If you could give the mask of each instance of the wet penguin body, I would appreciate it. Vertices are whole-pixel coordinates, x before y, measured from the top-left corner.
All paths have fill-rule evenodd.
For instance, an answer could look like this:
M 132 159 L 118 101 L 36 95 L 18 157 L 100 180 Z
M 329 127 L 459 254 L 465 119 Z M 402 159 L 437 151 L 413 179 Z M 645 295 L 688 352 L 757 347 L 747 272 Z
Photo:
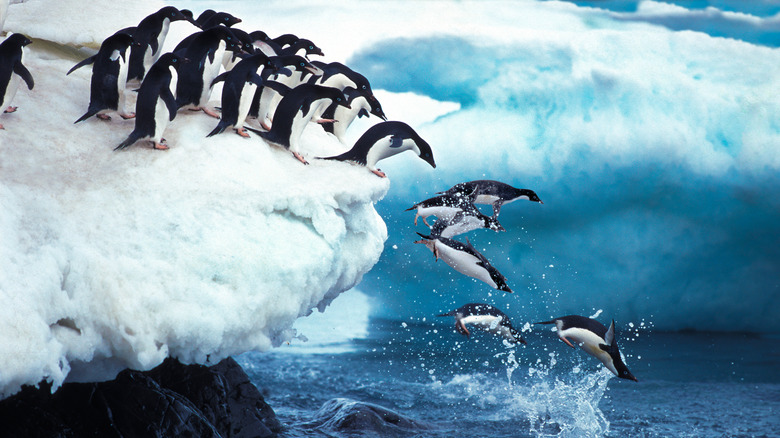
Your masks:
M 505 231 L 504 227 L 499 223 L 496 217 L 487 216 L 482 213 L 470 202 L 464 202 L 461 207 L 451 218 L 445 219 L 438 219 L 431 228 L 431 236 L 450 238 L 471 231 L 484 228 L 496 231 Z
M 115 149 L 123 149 L 142 139 L 148 139 L 152 142 L 155 149 L 169 149 L 162 141 L 163 133 L 169 122 L 175 118 L 177 110 L 174 94 L 178 77 L 177 70 L 183 61 L 181 57 L 172 53 L 165 53 L 150 69 L 140 87 L 136 104 L 136 110 L 135 127 L 127 139 L 118 145 Z
M 229 50 L 234 52 L 239 50 L 235 37 L 227 27 L 217 26 L 198 33 L 187 45 L 181 44 L 175 48 L 174 53 L 190 61 L 179 69 L 179 78 L 176 91 L 176 101 L 179 108 L 189 108 L 195 110 L 202 110 L 211 117 L 219 118 L 218 114 L 206 107 L 211 94 L 212 83 L 219 73 L 224 53 Z
M 22 34 L 17 33 L 9 36 L 0 44 L 0 108 L 6 113 L 14 112 L 17 108 L 10 105 L 18 89 L 20 81 L 24 81 L 29 89 L 32 90 L 34 86 L 34 81 L 30 72 L 23 64 L 24 53 L 23 48 L 32 42 L 29 38 Z M 2 124 L 0 124 L 0 129 L 4 129 Z
M 104 40 L 97 54 L 81 62 L 72 68 L 67 74 L 71 73 L 82 66 L 93 63 L 90 87 L 90 100 L 87 112 L 73 123 L 77 123 L 95 115 L 104 120 L 111 119 L 104 113 L 117 110 L 122 118 L 128 119 L 134 116 L 126 111 L 125 92 L 128 70 L 129 53 L 134 42 L 133 38 L 130 34 L 120 31 Z
M 278 71 L 281 67 L 281 62 L 277 59 L 268 58 L 265 54 L 259 52 L 240 61 L 233 69 L 218 76 L 213 83 L 224 81 L 221 103 L 222 109 L 222 116 L 217 126 L 206 136 L 212 136 L 220 133 L 230 127 L 234 127 L 239 135 L 248 137 L 243 125 L 248 114 L 252 100 L 258 87 L 263 86 L 264 78 L 257 72 L 262 67 L 264 73 Z
M 463 204 L 472 202 L 465 197 L 449 195 L 438 195 L 415 204 L 404 211 L 416 210 L 416 214 L 414 220 L 416 226 L 418 217 L 422 217 L 425 225 L 431 227 L 431 225 L 427 222 L 427 218 L 431 216 L 436 216 L 438 220 L 448 221 L 453 219 L 455 215 L 463 210 Z
M 559 338 L 569 346 L 575 349 L 575 345 L 571 341 L 579 345 L 582 350 L 600 360 L 612 373 L 621 378 L 637 381 L 624 363 L 620 354 L 615 336 L 615 324 L 613 320 L 608 328 L 594 319 L 576 315 L 568 315 L 548 321 L 540 322 L 535 324 L 555 324 Z
M 304 164 L 308 164 L 301 154 L 299 141 L 303 131 L 311 119 L 317 107 L 327 101 L 329 103 L 333 101 L 348 105 L 343 92 L 334 88 L 307 84 L 302 84 L 292 89 L 287 89 L 282 84 L 270 83 L 265 85 L 275 87 L 285 95 L 280 102 L 274 115 L 274 122 L 270 131 L 266 132 L 255 131 L 267 141 L 281 146 L 291 151 L 296 158 Z
M 457 184 L 443 193 L 454 195 L 475 194 L 474 203 L 492 205 L 493 211 L 493 216 L 497 217 L 502 206 L 520 199 L 525 199 L 534 202 L 543 203 L 534 191 L 527 189 L 519 189 L 498 181 L 490 180 L 476 180 Z
M 376 167 L 378 161 L 408 150 L 412 150 L 422 159 L 435 168 L 435 163 L 430 145 L 424 140 L 407 124 L 399 121 L 385 121 L 377 124 L 368 129 L 356 142 L 350 150 L 338 156 L 324 157 L 326 159 L 344 161 L 350 161 L 363 165 L 380 177 L 387 177 L 384 173 Z
M 520 333 L 512 325 L 510 320 L 507 315 L 495 307 L 484 303 L 469 303 L 447 313 L 436 315 L 440 317 L 453 316 L 455 319 L 455 328 L 457 332 L 465 336 L 469 337 L 470 333 L 467 326 L 472 325 L 483 330 L 496 334 L 511 343 L 517 343 L 526 344 L 526 342 Z
M 417 233 L 424 239 L 414 242 L 423 244 L 434 253 L 436 260 L 441 259 L 448 265 L 462 274 L 482 281 L 496 289 L 511 293 L 513 292 L 508 286 L 506 282 L 506 278 L 494 267 L 490 264 L 488 260 L 471 245 L 469 241 L 465 244 L 455 240 L 442 237 L 427 236 Z
M 141 80 L 149 69 L 159 57 L 171 23 L 175 21 L 186 20 L 194 23 L 191 17 L 174 7 L 166 6 L 144 18 L 136 27 L 122 30 L 132 34 L 135 40 L 140 45 L 131 49 L 128 74 L 128 80 L 136 79 Z

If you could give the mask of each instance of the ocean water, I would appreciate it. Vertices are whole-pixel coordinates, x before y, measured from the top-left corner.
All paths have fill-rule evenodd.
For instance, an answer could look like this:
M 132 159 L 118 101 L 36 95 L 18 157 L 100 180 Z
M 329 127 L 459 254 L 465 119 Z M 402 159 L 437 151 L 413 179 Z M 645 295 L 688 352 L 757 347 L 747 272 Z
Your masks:
M 536 328 L 524 335 L 529 345 L 510 349 L 490 334 L 477 332 L 469 340 L 455 332 L 450 317 L 408 321 L 369 319 L 365 337 L 327 341 L 327 349 L 309 348 L 297 342 L 269 353 L 248 353 L 236 358 L 263 393 L 285 426 L 283 437 L 419 436 L 426 437 L 472 436 L 477 437 L 772 437 L 780 434 L 780 349 L 776 335 L 675 332 L 657 332 L 643 328 L 623 333 L 620 346 L 630 370 L 640 379 L 638 383 L 616 378 L 595 359 L 562 343 L 552 331 Z M 399 427 L 390 423 L 370 430 L 336 427 L 345 422 L 333 417 L 322 418 L 321 407 L 335 398 L 345 405 L 352 401 L 380 405 L 416 422 L 413 427 Z M 345 318 L 334 317 L 320 328 L 325 331 Z

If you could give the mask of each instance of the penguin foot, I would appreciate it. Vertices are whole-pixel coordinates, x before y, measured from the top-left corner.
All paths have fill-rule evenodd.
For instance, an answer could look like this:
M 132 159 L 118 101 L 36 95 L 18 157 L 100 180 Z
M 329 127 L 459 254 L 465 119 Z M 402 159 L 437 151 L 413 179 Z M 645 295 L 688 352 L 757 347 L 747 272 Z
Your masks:
M 132 119 L 136 117 L 136 114 L 134 113 L 125 114 L 119 113 L 120 117 L 125 120 Z
M 270 131 L 271 129 L 270 125 L 267 124 L 265 120 L 260 123 L 261 127 L 267 131 Z
M 380 177 L 385 178 L 387 177 L 387 175 L 379 169 L 375 169 L 370 171 Z
M 5 130 L 4 126 L 1 124 L 0 125 L 0 130 Z
M 334 123 L 338 121 L 339 120 L 333 119 L 320 119 L 316 121 L 316 123 L 321 124 L 330 123 Z
M 12 106 L 8 106 L 4 111 L 4 113 L 12 113 L 17 111 L 18 107 Z
M 157 150 L 168 150 L 169 148 L 170 147 L 163 143 L 159 143 L 155 142 L 153 148 Z
M 200 109 L 206 114 L 217 119 L 220 119 L 220 116 L 214 111 L 205 107 L 201 107 Z
M 569 340 L 564 337 L 561 337 L 561 340 L 565 342 L 568 345 L 573 348 L 576 348 Z
M 309 164 L 308 161 L 304 160 L 306 159 L 298 153 L 296 152 L 292 152 L 292 153 L 295 157 L 296 158 L 304 164 L 307 165 Z
M 431 225 L 427 223 L 427 218 L 423 218 L 423 223 L 430 228 L 431 228 Z M 415 219 L 415 226 L 416 224 L 416 217 Z
M 236 131 L 236 133 L 242 137 L 247 138 L 251 137 L 250 136 L 247 132 L 245 128 L 237 128 Z
M 108 121 L 112 120 L 111 119 L 111 117 L 109 115 L 105 114 L 96 114 L 96 117 L 101 120 Z

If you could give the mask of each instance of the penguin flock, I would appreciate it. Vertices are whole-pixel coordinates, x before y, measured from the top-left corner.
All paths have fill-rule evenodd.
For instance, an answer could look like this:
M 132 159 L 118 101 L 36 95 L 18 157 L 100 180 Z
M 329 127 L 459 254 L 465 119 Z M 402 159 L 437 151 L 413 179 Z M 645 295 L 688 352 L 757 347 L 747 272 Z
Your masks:
M 323 50 L 310 40 L 286 33 L 273 39 L 261 30 L 244 31 L 237 26 L 244 21 L 229 13 L 206 10 L 197 17 L 189 10 L 166 6 L 142 19 L 136 26 L 123 28 L 103 40 L 97 52 L 73 66 L 66 75 L 91 64 L 90 92 L 87 110 L 73 122 L 77 124 L 94 117 L 107 123 L 115 112 L 124 120 L 133 120 L 135 126 L 113 150 L 124 150 L 140 142 L 148 143 L 154 151 L 170 149 L 164 133 L 181 111 L 199 111 L 219 121 L 206 137 L 222 134 L 231 129 L 240 137 L 251 138 L 250 132 L 269 145 L 288 151 L 301 163 L 308 164 L 310 159 L 335 160 L 362 165 L 378 176 L 387 177 L 377 166 L 378 161 L 408 150 L 412 151 L 432 167 L 436 166 L 430 145 L 409 125 L 400 121 L 388 121 L 366 78 L 342 63 L 310 60 L 310 56 L 324 56 Z M 31 90 L 34 85 L 32 74 L 22 64 L 23 48 L 32 41 L 22 34 L 12 34 L 0 44 L 0 102 L 7 113 L 17 110 L 9 105 L 22 79 Z M 315 124 L 344 144 L 346 131 L 355 118 L 377 116 L 381 121 L 367 130 L 353 145 L 346 145 L 342 154 L 323 157 L 313 156 L 300 141 L 304 130 Z M 173 22 L 183 22 L 193 27 L 193 32 L 178 42 L 172 52 L 162 53 L 170 27 Z M 217 84 L 222 84 L 219 106 L 211 107 L 212 93 Z M 129 93 L 137 93 L 134 108 L 128 108 Z
M 534 190 L 517 188 L 501 182 L 492 180 L 477 180 L 460 183 L 410 207 L 405 211 L 415 211 L 414 225 L 417 225 L 419 217 L 430 230 L 429 234 L 416 233 L 423 239 L 414 243 L 423 244 L 432 251 L 435 259 L 443 261 L 457 272 L 484 282 L 496 290 L 512 293 L 505 277 L 466 239 L 465 243 L 452 238 L 479 229 L 488 229 L 498 232 L 506 230 L 497 220 L 503 205 L 519 200 L 524 200 L 544 204 Z M 614 319 L 608 328 L 594 319 L 576 315 L 569 315 L 534 324 L 553 324 L 560 339 L 567 345 L 573 348 L 577 345 L 584 351 L 601 361 L 607 369 L 620 378 L 637 381 L 636 377 L 629 371 L 622 358 L 616 340 Z M 505 313 L 488 303 L 469 303 L 437 317 L 455 317 L 455 331 L 465 336 L 470 337 L 469 325 L 495 334 L 511 345 L 527 343 Z M 492 215 L 484 215 L 474 204 L 491 205 Z M 430 216 L 437 218 L 432 224 L 427 221 Z
M 121 150 L 145 140 L 157 151 L 170 148 L 163 133 L 180 111 L 199 111 L 219 121 L 206 138 L 232 131 L 247 139 L 251 132 L 270 145 L 289 151 L 301 163 L 308 164 L 309 153 L 300 142 L 302 133 L 314 122 L 344 144 L 347 127 L 358 117 L 376 116 L 382 121 L 367 129 L 349 150 L 334 156 L 312 158 L 351 162 L 365 167 L 379 177 L 387 177 L 377 166 L 380 160 L 410 150 L 435 169 L 432 147 L 407 123 L 388 120 L 367 79 L 342 63 L 313 61 L 308 57 L 325 55 L 312 41 L 288 33 L 271 39 L 263 30 L 247 32 L 236 27 L 242 20 L 228 13 L 206 10 L 195 19 L 192 11 L 166 6 L 142 19 L 137 26 L 124 28 L 105 39 L 96 53 L 73 66 L 66 74 L 91 64 L 92 70 L 88 108 L 74 123 L 84 122 L 92 117 L 107 122 L 113 113 L 135 122 L 134 129 L 113 150 Z M 415 226 L 420 218 L 429 228 L 429 234 L 418 233 L 422 244 L 454 270 L 483 282 L 497 290 L 512 293 L 506 279 L 468 240 L 460 241 L 454 237 L 479 229 L 506 231 L 497 219 L 503 206 L 520 199 L 543 204 L 535 192 L 492 180 L 462 182 L 406 209 L 415 212 Z M 578 345 L 618 377 L 637 381 L 622 360 L 617 343 L 614 319 L 607 328 L 593 318 L 571 315 L 535 323 L 554 325 L 560 339 L 573 349 Z M 23 64 L 24 47 L 33 42 L 23 34 L 11 33 L 0 44 L 0 106 L 5 114 L 17 111 L 11 104 L 22 81 L 30 90 L 34 89 L 33 75 Z M 456 332 L 470 337 L 469 325 L 491 332 L 513 344 L 527 344 L 505 313 L 487 303 L 469 303 L 439 316 L 454 317 Z M 178 43 L 172 52 L 161 52 L 171 24 L 178 21 L 186 22 L 198 29 Z M 209 108 L 213 87 L 222 82 L 220 108 Z M 7 1 L 0 0 L 0 32 L 7 12 Z M 128 109 L 127 95 L 137 91 L 134 110 Z M 479 204 L 492 206 L 492 215 L 486 215 L 475 207 Z M 437 219 L 431 224 L 427 219 L 433 215 Z

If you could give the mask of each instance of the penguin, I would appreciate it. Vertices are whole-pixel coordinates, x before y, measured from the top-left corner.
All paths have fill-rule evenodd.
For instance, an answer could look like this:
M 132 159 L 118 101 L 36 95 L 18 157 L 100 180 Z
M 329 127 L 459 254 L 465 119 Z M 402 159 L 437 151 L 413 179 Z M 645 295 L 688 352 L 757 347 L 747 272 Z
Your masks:
M 412 207 L 405 210 L 406 211 L 416 210 L 414 224 L 417 225 L 418 218 L 422 216 L 425 226 L 432 227 L 427 221 L 428 216 L 435 216 L 440 220 L 451 220 L 458 212 L 462 211 L 461 205 L 469 201 L 463 197 L 448 195 L 439 195 L 414 204 Z
M 240 50 L 235 37 L 227 27 L 221 26 L 216 26 L 207 30 L 196 33 L 194 38 L 190 40 L 188 46 L 181 43 L 174 49 L 174 53 L 191 61 L 180 68 L 176 92 L 176 100 L 178 108 L 188 108 L 194 111 L 201 110 L 208 115 L 219 119 L 218 114 L 207 107 L 211 92 L 211 85 L 214 79 L 218 76 L 225 51 L 230 51 L 234 52 Z
M 522 336 L 520 332 L 513 327 L 510 320 L 507 315 L 495 307 L 484 303 L 469 303 L 447 313 L 436 315 L 440 317 L 454 316 L 455 320 L 455 328 L 457 332 L 468 337 L 471 335 L 466 325 L 473 325 L 476 327 L 495 334 L 503 338 L 510 343 L 515 344 L 528 344 Z
M 595 357 L 603 363 L 607 369 L 620 378 L 637 381 L 636 377 L 629 371 L 623 360 L 619 351 L 615 335 L 615 323 L 613 319 L 608 328 L 594 319 L 577 315 L 569 315 L 542 322 L 538 322 L 534 324 L 555 324 L 559 338 L 569 346 L 575 348 L 569 338 L 581 347 L 587 353 Z
M 362 94 L 358 93 L 356 88 L 348 87 L 343 90 L 350 104 L 350 108 L 345 107 L 333 104 L 326 108 L 321 117 L 327 120 L 335 120 L 332 122 L 325 122 L 321 124 L 324 130 L 336 136 L 340 142 L 345 143 L 345 136 L 347 128 L 351 125 L 355 118 L 362 117 L 370 117 L 370 115 L 374 115 L 387 122 L 387 118 L 384 113 L 378 100 L 374 99 L 370 101 Z
M 174 94 L 178 77 L 177 71 L 186 60 L 174 53 L 166 53 L 150 68 L 140 87 L 136 104 L 136 112 L 135 127 L 126 140 L 119 144 L 114 150 L 123 149 L 142 139 L 149 139 L 153 144 L 154 149 L 164 150 L 169 149 L 162 138 L 163 133 L 169 122 L 175 118 L 177 110 Z
M 220 25 L 230 27 L 243 21 L 239 18 L 234 16 L 226 12 L 215 12 L 212 10 L 205 10 L 198 18 L 194 20 L 195 24 L 202 29 L 208 29 L 212 27 Z
M 499 223 L 496 217 L 487 216 L 482 213 L 470 202 L 464 202 L 451 218 L 445 219 L 439 218 L 431 228 L 431 236 L 450 238 L 474 230 L 483 228 L 495 231 L 506 231 L 504 227 Z
M 317 107 L 325 101 L 334 101 L 344 105 L 349 105 L 342 91 L 334 88 L 307 84 L 302 84 L 292 89 L 288 89 L 284 86 L 273 81 L 265 85 L 275 88 L 285 94 L 276 110 L 271 130 L 266 132 L 250 129 L 258 134 L 269 143 L 280 145 L 291 152 L 296 158 L 304 164 L 309 164 L 302 155 L 299 141 L 303 131 L 307 125 Z
M 299 84 L 301 80 L 296 80 L 293 78 L 298 77 L 305 71 L 318 75 L 318 70 L 309 61 L 302 57 L 297 55 L 270 55 L 282 61 L 284 67 L 289 67 L 292 71 L 291 75 L 283 77 L 276 75 L 274 80 L 286 87 L 275 87 L 285 90 Z M 260 124 L 266 131 L 270 131 L 271 127 L 265 122 L 268 117 L 267 112 L 271 101 L 274 97 L 281 94 L 272 87 L 268 87 L 270 91 L 264 86 L 258 88 L 255 93 L 249 113 L 249 118 L 258 119 Z M 259 117 L 262 111 L 263 117 Z M 338 103 L 331 103 L 333 104 L 338 105 Z M 267 52 L 260 50 L 264 53 Z
M 14 33 L 7 37 L 0 45 L 0 108 L 5 108 L 4 113 L 11 113 L 16 111 L 17 107 L 10 106 L 19 86 L 19 81 L 22 80 L 27 84 L 28 89 L 32 90 L 34 86 L 34 81 L 32 76 L 28 69 L 23 65 L 23 48 L 33 42 L 24 35 L 19 33 Z M 5 128 L 0 123 L 0 130 Z
M 126 110 L 125 93 L 128 71 L 129 52 L 132 46 L 137 44 L 131 34 L 120 31 L 104 40 L 97 54 L 82 61 L 68 71 L 67 75 L 87 64 L 93 64 L 90 86 L 90 100 L 87 112 L 73 123 L 78 123 L 95 115 L 102 120 L 108 120 L 112 119 L 105 113 L 116 110 L 123 119 L 129 119 L 134 117 L 134 113 L 128 113 Z
M 365 97 L 369 104 L 376 101 L 369 82 L 364 76 L 356 72 L 345 65 L 337 62 L 326 63 L 319 61 L 312 61 L 312 63 L 323 72 L 318 76 L 314 76 L 309 79 L 309 83 L 339 88 L 343 90 L 348 87 L 354 88 L 359 93 Z M 321 113 L 314 116 L 322 117 Z
M 224 81 L 221 100 L 222 110 L 222 116 L 218 124 L 207 136 L 208 137 L 221 133 L 229 127 L 234 127 L 237 134 L 243 137 L 250 137 L 243 126 L 257 88 L 263 86 L 264 78 L 257 72 L 262 66 L 264 77 L 283 68 L 282 61 L 277 57 L 270 58 L 259 52 L 242 60 L 231 70 L 220 75 L 211 83 L 212 87 L 216 82 Z
M 408 150 L 412 150 L 422 159 L 435 168 L 436 166 L 430 145 L 425 141 L 407 124 L 399 121 L 385 121 L 377 124 L 368 129 L 356 142 L 350 150 L 338 156 L 322 157 L 326 159 L 344 161 L 351 161 L 365 166 L 373 173 L 383 178 L 387 175 L 376 167 L 378 161 Z
M 128 80 L 142 80 L 146 72 L 159 57 L 171 23 L 177 21 L 184 20 L 194 24 L 191 13 L 188 15 L 173 6 L 166 6 L 144 18 L 136 27 L 122 30 L 132 34 L 139 46 L 132 48 L 128 70 Z
M 468 240 L 466 244 L 460 242 L 453 239 L 441 237 L 428 236 L 418 233 L 423 239 L 414 243 L 423 244 L 433 252 L 436 260 L 441 259 L 452 268 L 465 275 L 482 281 L 496 289 L 510 293 L 514 292 L 508 286 L 506 282 L 506 278 L 495 268 L 491 265 L 487 259 L 472 246 Z
M 525 199 L 534 202 L 543 203 L 536 193 L 532 190 L 515 188 L 507 184 L 498 181 L 488 180 L 476 180 L 457 184 L 445 192 L 439 193 L 452 195 L 465 194 L 470 194 L 476 191 L 476 197 L 473 203 L 492 205 L 493 211 L 493 216 L 497 217 L 502 206 L 520 199 Z

